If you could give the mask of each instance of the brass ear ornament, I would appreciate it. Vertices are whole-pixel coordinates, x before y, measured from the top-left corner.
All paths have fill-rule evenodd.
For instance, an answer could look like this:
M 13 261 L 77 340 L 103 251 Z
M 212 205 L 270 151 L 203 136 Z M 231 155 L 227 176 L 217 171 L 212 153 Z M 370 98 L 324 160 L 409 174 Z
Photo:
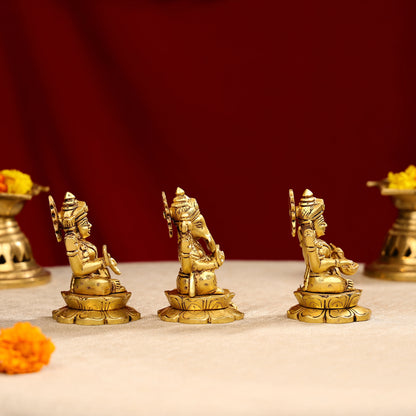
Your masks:
M 244 315 L 231 302 L 235 294 L 226 289 L 222 289 L 217 286 L 215 270 L 223 264 L 225 258 L 224 253 L 215 242 L 200 211 L 196 200 L 187 196 L 182 188 L 177 187 L 176 195 L 170 207 L 167 202 L 166 195 L 162 191 L 163 215 L 168 224 L 169 236 L 172 237 L 174 223 L 178 236 L 178 258 L 181 266 L 176 281 L 176 289 L 165 291 L 170 305 L 158 311 L 159 318 L 168 322 L 176 322 L 192 324 L 225 323 L 243 319 Z M 206 251 L 200 241 L 204 240 Z
M 60 323 L 87 325 L 120 324 L 140 319 L 140 313 L 126 304 L 132 295 L 121 284 L 119 280 L 111 278 L 109 268 L 116 274 L 121 274 L 115 260 L 108 252 L 106 244 L 102 247 L 103 257 L 98 257 L 97 247 L 87 240 L 90 234 L 91 226 L 87 218 L 88 208 L 85 202 L 77 200 L 73 194 L 67 192 L 61 209 L 58 213 L 53 197 L 49 195 L 49 203 L 54 230 L 58 242 L 64 241 L 68 258 L 72 271 L 70 290 L 61 292 L 67 305 L 52 312 L 53 318 Z
M 345 278 L 341 275 L 353 275 L 358 269 L 358 264 L 346 258 L 342 249 L 319 238 L 324 235 L 327 225 L 324 220 L 323 214 L 325 207 L 323 200 L 315 197 L 309 189 L 305 190 L 298 206 L 295 205 L 294 193 L 290 188 L 289 193 L 290 218 L 293 238 L 297 234 L 306 266 L 305 271 L 303 285 L 294 293 L 299 303 L 288 310 L 287 314 L 289 318 L 312 323 L 346 323 L 358 321 L 365 321 L 371 318 L 371 310 L 357 305 L 362 291 L 354 288 L 352 280 Z

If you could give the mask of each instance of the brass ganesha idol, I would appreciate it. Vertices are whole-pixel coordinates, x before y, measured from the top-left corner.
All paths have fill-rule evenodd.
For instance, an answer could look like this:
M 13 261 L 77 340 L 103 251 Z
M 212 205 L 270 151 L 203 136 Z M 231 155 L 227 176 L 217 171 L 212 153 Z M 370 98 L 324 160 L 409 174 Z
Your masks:
M 178 256 L 181 266 L 177 277 L 175 290 L 164 291 L 171 305 L 158 311 L 159 316 L 163 321 L 193 324 L 220 323 L 226 323 L 241 319 L 245 316 L 231 302 L 234 296 L 229 290 L 218 288 L 215 271 L 223 264 L 225 257 L 219 246 L 215 242 L 200 211 L 196 200 L 187 196 L 182 188 L 177 188 L 175 198 L 169 208 L 164 191 L 162 195 L 164 206 L 164 217 L 168 223 L 169 235 L 173 236 L 173 223 L 177 231 L 178 239 Z M 205 243 L 207 253 L 204 249 L 201 240 Z

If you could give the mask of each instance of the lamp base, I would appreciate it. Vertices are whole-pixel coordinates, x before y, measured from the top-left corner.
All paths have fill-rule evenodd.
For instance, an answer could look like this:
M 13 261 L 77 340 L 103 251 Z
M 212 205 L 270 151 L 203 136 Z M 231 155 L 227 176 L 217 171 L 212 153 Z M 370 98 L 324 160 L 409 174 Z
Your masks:
M 31 269 L 26 270 L 5 272 L 0 272 L 0 289 L 6 289 L 19 288 L 42 285 L 48 283 L 51 278 L 50 272 L 44 269 L 39 266 Z
M 416 282 L 416 265 L 412 265 L 400 263 L 387 263 L 380 261 L 377 261 L 365 266 L 364 274 L 369 277 L 389 280 L 400 281 L 411 281 Z

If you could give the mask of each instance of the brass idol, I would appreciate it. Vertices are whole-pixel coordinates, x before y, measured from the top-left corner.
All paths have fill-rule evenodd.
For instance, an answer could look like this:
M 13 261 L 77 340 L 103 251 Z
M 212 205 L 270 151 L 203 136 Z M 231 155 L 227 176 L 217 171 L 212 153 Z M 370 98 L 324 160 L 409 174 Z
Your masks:
M 91 225 L 87 219 L 88 208 L 85 202 L 77 200 L 73 194 L 67 192 L 60 212 L 57 211 L 53 198 L 49 195 L 49 201 L 52 219 L 56 237 L 59 242 L 64 240 L 68 259 L 73 273 L 70 286 L 70 290 L 61 292 L 67 306 L 53 311 L 52 315 L 55 320 L 61 323 L 87 325 L 120 324 L 140 319 L 140 313 L 126 305 L 132 293 L 127 292 L 118 279 L 111 279 L 109 268 L 116 274 L 120 274 L 116 261 L 110 256 L 105 245 L 103 247 L 103 257 L 98 257 L 98 249 L 86 239 L 90 236 Z
M 369 320 L 371 314 L 371 310 L 357 305 L 362 291 L 354 288 L 352 280 L 344 278 L 341 274 L 352 275 L 358 270 L 358 264 L 346 258 L 342 249 L 320 239 L 325 233 L 327 225 L 324 219 L 323 214 L 325 207 L 323 200 L 315 197 L 311 191 L 307 189 L 303 194 L 298 206 L 295 205 L 293 190 L 289 190 L 290 216 L 292 227 L 292 237 L 298 236 L 306 267 L 303 285 L 294 292 L 299 304 L 290 308 L 286 315 L 290 318 L 313 323 L 344 323 Z
M 243 319 L 244 315 L 231 302 L 235 294 L 226 289 L 218 288 L 215 271 L 223 264 L 225 257 L 219 246 L 215 242 L 200 211 L 196 200 L 187 196 L 182 188 L 177 188 L 175 197 L 170 207 L 167 202 L 166 195 L 162 192 L 164 208 L 164 217 L 168 224 L 170 238 L 173 234 L 172 222 L 176 226 L 178 237 L 178 255 L 181 266 L 177 278 L 177 285 L 176 290 L 164 291 L 171 305 L 158 311 L 158 315 L 162 320 L 170 322 L 178 322 L 192 324 L 225 323 Z M 199 240 L 204 240 L 208 252 L 207 254 Z

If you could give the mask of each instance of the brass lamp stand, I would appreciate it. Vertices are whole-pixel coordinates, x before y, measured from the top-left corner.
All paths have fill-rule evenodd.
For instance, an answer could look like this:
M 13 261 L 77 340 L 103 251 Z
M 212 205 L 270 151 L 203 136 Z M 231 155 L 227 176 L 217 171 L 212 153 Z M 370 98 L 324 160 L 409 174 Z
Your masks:
M 31 247 L 29 241 L 20 228 L 15 217 L 22 209 L 26 201 L 31 199 L 32 195 L 36 195 L 41 191 L 47 189 L 35 185 L 33 194 L 24 195 L 1 193 L 0 196 L 0 289 L 14 288 L 41 285 L 47 283 L 50 279 L 50 273 L 38 265 L 33 257 Z
M 368 182 L 366 186 L 375 186 L 379 187 L 381 195 L 390 196 L 399 212 L 398 216 L 388 233 L 383 247 L 379 259 L 365 267 L 365 274 L 371 277 L 402 281 L 416 281 L 416 189 L 394 189 L 388 188 L 385 182 Z

